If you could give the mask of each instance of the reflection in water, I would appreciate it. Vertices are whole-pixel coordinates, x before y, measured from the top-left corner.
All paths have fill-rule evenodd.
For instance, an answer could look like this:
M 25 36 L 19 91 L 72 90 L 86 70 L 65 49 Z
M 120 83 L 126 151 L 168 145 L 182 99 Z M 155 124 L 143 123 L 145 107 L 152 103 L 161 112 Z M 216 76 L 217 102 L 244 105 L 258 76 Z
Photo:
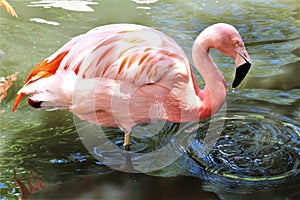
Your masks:
M 39 23 L 43 23 L 56 26 L 60 25 L 58 22 L 50 21 L 39 18 L 31 18 L 30 21 L 38 22 Z
M 149 4 L 158 2 L 160 0 L 130 0 L 132 1 L 139 4 Z
M 100 199 L 123 199 L 125 200 L 130 199 L 134 200 L 145 199 L 200 199 L 215 200 L 219 199 L 215 193 L 202 191 L 201 188 L 203 182 L 191 177 L 162 178 L 149 176 L 142 174 L 131 174 L 116 171 L 102 175 L 91 175 L 72 181 L 51 186 L 33 194 L 27 195 L 25 199 Z
M 0 130 L 1 134 L 0 145 L 0 190 L 1 198 L 13 199 L 20 195 L 13 178 L 13 169 L 16 169 L 19 180 L 26 181 L 26 172 L 32 170 L 50 186 L 46 193 L 51 190 L 53 195 L 59 195 L 59 185 L 70 195 L 77 194 L 85 188 L 97 193 L 97 185 L 112 195 L 121 193 L 131 191 L 124 189 L 128 183 L 133 190 L 132 196 L 139 192 L 143 199 L 153 194 L 162 195 L 168 192 L 181 195 L 194 195 L 205 199 L 205 191 L 212 191 L 222 199 L 299 199 L 300 178 L 299 173 L 299 123 L 300 119 L 299 72 L 299 29 L 300 9 L 298 0 L 256 1 L 221 1 L 190 0 L 182 1 L 161 1 L 151 4 L 138 4 L 131 1 L 113 1 L 109 0 L 77 1 L 77 5 L 82 2 L 95 12 L 78 12 L 62 9 L 62 1 L 43 1 L 32 3 L 24 1 L 11 1 L 14 7 L 20 9 L 18 21 L 5 12 L 0 12 L 1 33 L 0 42 L 0 72 L 2 77 L 20 70 L 19 78 L 10 89 L 7 96 L 1 103 L 1 109 L 8 111 L 0 115 Z M 233 93 L 229 92 L 227 100 L 228 109 L 225 119 L 224 131 L 213 149 L 203 156 L 205 146 L 202 139 L 206 136 L 207 121 L 203 121 L 199 124 L 175 124 L 171 123 L 161 124 L 142 125 L 135 128 L 133 148 L 140 152 L 149 152 L 162 147 L 172 141 L 178 131 L 185 127 L 192 137 L 181 138 L 194 142 L 183 149 L 177 148 L 184 153 L 176 162 L 162 169 L 151 173 L 151 175 L 167 177 L 180 175 L 195 176 L 166 179 L 137 174 L 129 174 L 121 172 L 107 173 L 112 170 L 96 159 L 86 150 L 76 132 L 72 117 L 64 112 L 49 113 L 33 111 L 22 103 L 19 112 L 13 113 L 9 112 L 16 93 L 29 71 L 38 63 L 72 37 L 99 25 L 124 22 L 137 23 L 153 27 L 166 33 L 176 40 L 190 57 L 192 43 L 196 35 L 207 26 L 220 21 L 235 25 L 243 37 L 253 62 L 253 67 L 246 82 Z M 213 51 L 212 56 L 229 83 L 232 78 L 233 63 Z M 119 129 L 108 129 L 104 130 L 110 141 L 120 146 L 123 141 Z M 47 8 L 47 4 L 60 3 L 61 7 Z M 48 23 L 38 23 L 29 20 L 36 18 Z M 136 177 L 138 187 L 132 186 Z M 201 85 L 201 78 L 196 75 L 197 81 Z M 250 193 L 247 195 L 240 195 L 236 193 Z M 60 181 L 65 183 L 57 185 Z
M 159 122 L 153 122 L 155 123 L 145 124 L 136 128 L 134 132 L 130 151 L 124 151 L 123 146 L 123 135 L 119 129 L 115 128 L 102 127 L 102 129 L 94 125 L 85 123 L 85 125 L 77 125 L 77 130 L 83 143 L 90 153 L 103 164 L 115 169 L 133 173 L 151 172 L 167 166 L 174 162 L 182 155 L 182 151 L 177 151 L 179 146 L 177 141 L 181 141 L 180 139 L 185 137 L 188 133 L 182 134 L 178 130 L 180 124 L 165 123 L 162 127 Z M 155 130 L 157 126 L 161 128 L 152 136 L 151 131 L 147 131 L 144 127 L 148 127 L 148 130 Z M 176 130 L 170 131 L 176 126 Z M 163 137 L 168 136 L 167 138 L 160 138 Z
M 60 8 L 72 11 L 91 12 L 95 11 L 88 5 L 97 5 L 98 3 L 90 1 L 86 1 L 80 0 L 82 1 L 74 0 L 63 1 L 57 0 L 50 0 L 52 1 L 46 0 L 45 0 L 38 1 L 32 2 L 27 6 L 38 7 L 50 8 L 52 7 L 56 8 Z

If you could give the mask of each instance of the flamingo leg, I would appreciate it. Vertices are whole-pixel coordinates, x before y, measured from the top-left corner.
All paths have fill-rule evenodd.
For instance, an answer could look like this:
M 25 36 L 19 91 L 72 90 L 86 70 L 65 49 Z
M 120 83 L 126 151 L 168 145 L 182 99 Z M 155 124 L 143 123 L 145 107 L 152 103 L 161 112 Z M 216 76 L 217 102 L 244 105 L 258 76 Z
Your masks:
M 130 149 L 130 131 L 129 133 L 125 132 L 124 137 L 124 145 L 123 143 L 125 151 L 129 151 Z

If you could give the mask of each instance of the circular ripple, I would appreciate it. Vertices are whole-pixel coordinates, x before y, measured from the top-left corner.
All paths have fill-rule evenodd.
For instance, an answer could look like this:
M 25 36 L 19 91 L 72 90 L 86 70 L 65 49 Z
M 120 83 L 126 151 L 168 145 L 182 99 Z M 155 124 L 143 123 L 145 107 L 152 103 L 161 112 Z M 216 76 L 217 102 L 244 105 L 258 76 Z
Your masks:
M 236 108 L 234 109 L 228 109 L 223 130 L 217 142 L 209 153 L 203 156 L 203 140 L 208 124 L 200 127 L 197 131 L 198 136 L 192 143 L 188 150 L 188 156 L 206 171 L 215 174 L 234 179 L 253 181 L 259 181 L 278 180 L 299 174 L 299 160 L 300 150 L 299 146 L 300 126 L 296 125 L 298 122 L 280 114 L 272 113 L 269 109 L 258 109 L 252 108 L 248 110 Z

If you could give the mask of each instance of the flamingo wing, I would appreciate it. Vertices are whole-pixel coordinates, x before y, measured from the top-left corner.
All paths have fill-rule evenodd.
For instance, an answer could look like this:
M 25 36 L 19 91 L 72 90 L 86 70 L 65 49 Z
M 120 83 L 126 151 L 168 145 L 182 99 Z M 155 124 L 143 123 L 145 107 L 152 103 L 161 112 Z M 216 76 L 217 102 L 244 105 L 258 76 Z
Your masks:
M 68 51 L 58 68 L 58 69 L 71 70 L 84 78 L 103 77 L 118 80 L 122 80 L 135 81 L 129 76 L 125 76 L 130 74 L 133 75 L 140 71 L 136 68 L 145 67 L 145 63 L 149 63 L 164 59 L 163 54 L 167 56 L 173 55 L 179 57 L 186 58 L 185 54 L 180 46 L 171 38 L 162 33 L 151 28 L 132 24 L 117 24 L 115 25 L 108 25 L 96 28 L 86 33 L 75 38 L 68 43 L 54 54 L 48 58 L 48 62 L 56 59 L 61 55 Z M 140 84 L 148 84 L 147 80 L 146 80 Z
M 26 84 L 19 92 L 13 108 L 15 110 L 24 94 L 32 94 L 33 90 L 38 91 L 37 87 L 41 87 L 41 84 L 34 84 L 36 81 L 50 77 L 54 75 L 64 74 L 63 77 L 70 73 L 77 78 L 80 77 L 84 79 L 96 78 L 98 77 L 129 82 L 133 83 L 137 86 L 141 86 L 147 84 L 153 84 L 159 80 L 169 72 L 176 72 L 169 67 L 179 62 L 184 62 L 188 63 L 185 54 L 182 49 L 173 39 L 162 33 L 151 28 L 132 24 L 113 24 L 99 27 L 91 30 L 85 34 L 80 35 L 74 38 L 52 55 L 36 66 L 31 72 L 26 80 Z M 52 84 L 45 85 L 39 90 L 51 90 L 50 86 L 57 90 L 57 85 L 61 85 L 63 80 L 54 80 L 56 87 Z M 185 73 L 190 72 L 190 67 L 185 68 L 178 68 Z

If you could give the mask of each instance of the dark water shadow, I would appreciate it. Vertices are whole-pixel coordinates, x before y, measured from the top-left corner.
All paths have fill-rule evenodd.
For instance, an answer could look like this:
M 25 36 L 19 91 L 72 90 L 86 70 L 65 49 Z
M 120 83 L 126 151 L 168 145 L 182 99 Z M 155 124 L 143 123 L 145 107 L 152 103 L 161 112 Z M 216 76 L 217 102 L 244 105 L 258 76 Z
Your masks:
M 273 75 L 264 77 L 249 77 L 244 87 L 247 88 L 265 89 L 278 90 L 279 90 L 300 89 L 300 83 L 299 79 L 300 73 L 300 61 L 295 61 L 297 62 L 290 63 L 286 65 L 279 67 L 280 74 Z
M 187 199 L 191 200 L 195 199 L 212 200 L 219 199 L 217 195 L 211 192 L 207 192 L 202 189 L 203 182 L 201 180 L 191 177 L 185 177 L 181 176 L 179 177 L 165 178 L 148 176 L 144 174 L 133 174 L 117 171 L 101 175 L 92 175 L 73 181 L 50 186 L 49 187 L 34 193 L 28 196 L 27 199 L 125 199 L 137 200 L 144 199 Z

